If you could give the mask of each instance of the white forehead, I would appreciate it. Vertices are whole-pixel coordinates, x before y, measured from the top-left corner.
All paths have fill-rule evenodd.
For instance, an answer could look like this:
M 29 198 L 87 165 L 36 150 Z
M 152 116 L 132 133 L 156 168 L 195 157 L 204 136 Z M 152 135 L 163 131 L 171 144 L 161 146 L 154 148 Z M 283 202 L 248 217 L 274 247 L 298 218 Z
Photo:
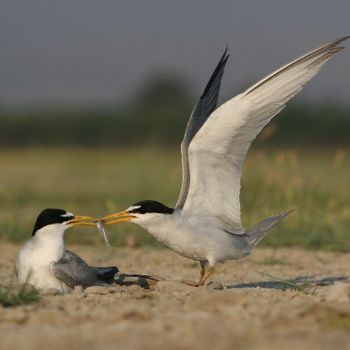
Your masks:
M 135 205 L 137 206 L 130 206 L 130 207 L 125 210 L 127 211 L 132 211 L 133 210 L 138 209 L 142 206 L 139 205 Z
M 71 213 L 67 211 L 65 214 L 61 215 L 63 217 L 74 217 L 74 214 Z

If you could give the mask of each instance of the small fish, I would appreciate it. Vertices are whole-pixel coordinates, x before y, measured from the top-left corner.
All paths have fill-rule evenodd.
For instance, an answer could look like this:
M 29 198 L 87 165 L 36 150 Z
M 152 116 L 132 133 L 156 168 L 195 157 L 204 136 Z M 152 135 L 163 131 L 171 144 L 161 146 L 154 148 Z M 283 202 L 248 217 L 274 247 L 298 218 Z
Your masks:
M 103 221 L 100 221 L 96 222 L 96 225 L 100 234 L 101 234 L 104 239 L 105 244 L 108 248 L 110 245 L 110 244 L 105 227 L 103 223 L 101 222 Z

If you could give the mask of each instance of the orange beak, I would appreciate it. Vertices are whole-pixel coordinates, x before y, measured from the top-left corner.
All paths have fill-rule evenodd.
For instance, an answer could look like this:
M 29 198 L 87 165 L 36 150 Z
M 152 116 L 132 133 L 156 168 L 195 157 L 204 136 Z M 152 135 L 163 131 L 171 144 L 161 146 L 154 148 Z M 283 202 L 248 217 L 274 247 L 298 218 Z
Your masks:
M 101 221 L 107 225 L 118 224 L 118 223 L 129 222 L 134 218 L 136 218 L 136 216 L 131 214 L 126 211 L 122 211 L 115 214 L 109 215 L 102 218 Z
M 84 225 L 91 226 L 96 226 L 96 224 L 98 221 L 98 219 L 93 217 L 85 216 L 76 216 L 71 220 L 66 223 L 71 226 L 69 227 L 76 226 L 80 226 Z

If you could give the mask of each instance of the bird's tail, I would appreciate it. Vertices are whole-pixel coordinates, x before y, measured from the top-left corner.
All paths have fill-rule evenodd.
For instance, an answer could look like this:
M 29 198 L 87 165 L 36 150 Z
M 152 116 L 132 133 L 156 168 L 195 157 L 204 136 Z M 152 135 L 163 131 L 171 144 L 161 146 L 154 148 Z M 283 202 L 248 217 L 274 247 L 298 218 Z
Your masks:
M 248 237 L 248 242 L 250 246 L 253 246 L 257 244 L 274 225 L 284 218 L 289 214 L 295 210 L 295 208 L 288 210 L 272 216 L 267 218 L 259 223 L 254 227 L 250 229 L 248 229 L 246 233 Z

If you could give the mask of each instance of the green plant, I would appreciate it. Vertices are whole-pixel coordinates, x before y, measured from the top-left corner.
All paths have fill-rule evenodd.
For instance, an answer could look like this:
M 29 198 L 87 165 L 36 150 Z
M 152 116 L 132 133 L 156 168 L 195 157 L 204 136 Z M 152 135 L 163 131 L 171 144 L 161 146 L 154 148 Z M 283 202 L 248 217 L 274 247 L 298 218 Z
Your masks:
M 34 289 L 27 289 L 26 285 L 22 285 L 20 289 L 14 290 L 9 287 L 10 286 L 5 286 L 0 288 L 0 304 L 6 307 L 10 307 L 37 302 L 39 299 L 39 292 Z
M 309 293 L 312 292 L 312 288 L 315 286 L 312 282 L 307 280 L 308 279 L 284 279 L 276 277 L 266 273 L 261 274 L 271 279 L 271 281 L 284 290 L 290 289 L 291 290 L 305 293 Z

